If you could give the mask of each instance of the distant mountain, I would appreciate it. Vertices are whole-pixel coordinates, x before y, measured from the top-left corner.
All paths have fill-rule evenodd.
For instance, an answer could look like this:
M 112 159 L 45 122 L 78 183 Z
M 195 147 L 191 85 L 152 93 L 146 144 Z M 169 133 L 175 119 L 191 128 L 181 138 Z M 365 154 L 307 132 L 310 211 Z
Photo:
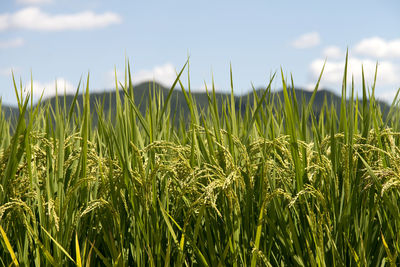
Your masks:
M 134 96 L 136 104 L 140 106 L 140 110 L 144 115 L 149 96 L 149 88 L 152 90 L 161 90 L 165 101 L 170 90 L 160 85 L 149 82 L 145 82 L 134 87 Z M 102 103 L 104 115 L 109 113 L 115 114 L 114 104 L 116 99 L 116 91 L 90 93 L 91 112 L 95 112 L 97 103 Z M 339 111 L 341 99 L 339 96 L 327 90 L 321 89 L 316 94 L 313 106 L 314 113 L 318 116 L 325 100 L 326 99 L 328 105 L 333 104 L 335 108 Z M 190 113 L 184 95 L 179 88 L 173 91 L 170 101 L 172 112 L 182 110 L 186 120 Z M 237 110 L 244 112 L 247 104 L 254 105 L 254 92 L 241 96 L 235 96 L 235 102 Z M 208 106 L 208 98 L 206 92 L 193 92 L 192 95 L 196 102 L 199 109 L 207 110 Z M 295 89 L 296 98 L 300 108 L 304 98 L 305 103 L 309 102 L 312 92 L 300 89 Z M 19 113 L 18 108 L 2 105 L 2 111 L 6 119 L 15 116 Z M 74 95 L 67 95 L 64 100 L 64 96 L 59 96 L 59 103 L 62 108 L 65 102 L 68 110 L 73 100 Z M 230 94 L 224 93 L 216 93 L 216 98 L 220 107 L 223 100 L 230 100 Z M 283 104 L 283 90 L 270 93 L 276 103 L 279 99 Z M 45 104 L 48 103 L 54 107 L 56 102 L 56 96 L 42 102 Z M 389 107 L 385 102 L 378 102 L 385 114 L 388 111 Z M 77 97 L 77 104 L 82 111 L 82 94 Z M 259 88 L 256 92 L 258 96 L 262 96 L 263 90 Z M 124 93 L 121 89 L 119 93 L 122 103 Z M 93 115 L 93 123 L 97 124 L 97 116 Z

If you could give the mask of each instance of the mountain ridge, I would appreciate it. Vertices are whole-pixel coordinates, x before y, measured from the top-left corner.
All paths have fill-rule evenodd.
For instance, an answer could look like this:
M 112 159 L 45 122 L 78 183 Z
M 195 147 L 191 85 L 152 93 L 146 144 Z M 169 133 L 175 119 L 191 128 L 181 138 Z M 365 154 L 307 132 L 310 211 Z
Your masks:
M 136 103 L 143 114 L 144 114 L 147 106 L 142 103 L 148 103 L 149 91 L 156 90 L 161 90 L 165 100 L 170 90 L 157 83 L 151 82 L 144 82 L 133 87 L 134 97 Z M 105 115 L 109 112 L 113 113 L 113 103 L 116 98 L 116 90 L 111 91 L 95 92 L 90 93 L 91 110 L 94 111 L 97 103 L 103 103 L 103 111 Z M 326 98 L 328 104 L 333 104 L 338 112 L 341 101 L 341 97 L 329 90 L 322 88 L 317 91 L 315 96 L 313 108 L 317 116 Z M 186 120 L 189 112 L 182 89 L 178 88 L 173 90 L 170 101 L 172 111 L 177 111 L 182 110 Z M 247 103 L 254 106 L 254 92 L 260 96 L 265 89 L 260 88 L 256 90 L 242 95 L 234 95 L 235 103 L 238 110 L 244 110 Z M 208 97 L 206 92 L 193 91 L 192 95 L 199 109 L 208 109 Z M 307 104 L 313 92 L 299 88 L 295 88 L 294 92 L 301 108 L 302 102 L 303 97 Z M 5 119 L 10 119 L 19 113 L 18 107 L 3 105 L 1 107 Z M 59 103 L 62 109 L 65 102 L 68 108 L 73 102 L 74 94 L 62 96 L 58 96 Z M 220 108 L 223 101 L 231 98 L 230 93 L 216 92 L 216 98 Z M 276 91 L 271 91 L 271 95 L 274 96 L 275 102 L 279 98 L 283 103 L 283 89 Z M 42 101 L 42 105 L 49 103 L 54 109 L 56 101 L 56 95 Z M 383 112 L 389 109 L 389 105 L 381 101 L 377 101 Z M 77 104 L 82 108 L 82 92 L 80 92 L 77 98 Z M 123 90 L 119 90 L 119 94 L 122 102 L 124 94 Z M 98 119 L 94 116 L 95 124 Z M 288 91 L 292 92 L 292 88 Z

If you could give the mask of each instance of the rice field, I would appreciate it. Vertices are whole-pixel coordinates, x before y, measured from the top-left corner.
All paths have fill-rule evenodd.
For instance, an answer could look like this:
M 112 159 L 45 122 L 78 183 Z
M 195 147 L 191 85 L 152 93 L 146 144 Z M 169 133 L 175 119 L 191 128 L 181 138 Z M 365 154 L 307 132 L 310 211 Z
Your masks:
M 245 112 L 239 111 L 233 98 L 234 82 L 231 70 L 231 97 L 218 106 L 214 87 L 207 88 L 209 106 L 207 110 L 198 109 L 190 87 L 180 82 L 188 63 L 179 72 L 167 98 L 158 93 L 156 88 L 149 88 L 150 97 L 144 115 L 139 111 L 138 100 L 134 98 L 129 62 L 123 81 L 116 84 L 115 114 L 104 114 L 101 101 L 91 106 L 89 100 L 90 77 L 81 82 L 74 99 L 83 98 L 83 109 L 75 104 L 67 108 L 57 101 L 54 108 L 47 104 L 33 105 L 30 97 L 21 93 L 24 88 L 14 83 L 20 115 L 15 123 L 0 117 L 0 266 L 9 266 L 298 266 L 398 266 L 400 262 L 400 113 L 396 96 L 386 116 L 375 99 L 375 81 L 370 87 L 362 80 L 362 96 L 357 96 L 354 82 L 347 84 L 347 66 L 345 62 L 340 110 L 326 101 L 318 114 L 314 114 L 312 104 L 319 85 L 318 80 L 311 101 L 301 106 L 294 93 L 293 79 L 280 73 L 273 75 L 262 94 L 254 94 L 254 105 L 246 105 Z M 176 121 L 176 113 L 172 112 L 170 102 L 173 89 L 181 87 L 190 111 L 189 121 Z M 283 99 L 273 99 L 271 83 L 282 79 Z M 93 111 L 97 111 L 98 122 L 95 126 L 91 123 Z

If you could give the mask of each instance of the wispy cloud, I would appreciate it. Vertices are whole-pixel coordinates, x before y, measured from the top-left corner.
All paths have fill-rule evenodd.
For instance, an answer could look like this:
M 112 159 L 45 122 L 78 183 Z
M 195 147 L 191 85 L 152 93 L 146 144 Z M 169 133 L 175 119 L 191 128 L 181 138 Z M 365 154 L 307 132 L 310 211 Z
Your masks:
M 309 48 L 314 47 L 320 44 L 321 40 L 320 41 L 320 36 L 318 32 L 311 32 L 302 35 L 292 42 L 292 46 L 299 49 Z
M 361 55 L 374 57 L 377 58 L 400 58 L 400 39 L 396 39 L 389 41 L 383 39 L 379 37 L 373 37 L 371 38 L 367 38 L 360 41 L 355 47 L 355 52 Z
M 15 1 L 19 4 L 30 5 L 45 4 L 53 2 L 53 0 L 17 0 Z
M 108 12 L 101 14 L 97 14 L 91 11 L 87 11 L 78 13 L 66 14 L 58 14 L 56 15 L 43 12 L 39 7 L 28 7 L 11 14 L 8 13 L 0 14 L 0 30 L 21 29 L 43 31 L 52 31 L 75 30 L 84 30 L 105 27 L 114 24 L 122 23 L 122 19 L 117 13 Z
M 4 41 L 0 41 L 0 49 L 3 49 L 17 47 L 21 46 L 25 43 L 24 42 L 23 38 L 14 38 L 16 39 L 12 39 Z

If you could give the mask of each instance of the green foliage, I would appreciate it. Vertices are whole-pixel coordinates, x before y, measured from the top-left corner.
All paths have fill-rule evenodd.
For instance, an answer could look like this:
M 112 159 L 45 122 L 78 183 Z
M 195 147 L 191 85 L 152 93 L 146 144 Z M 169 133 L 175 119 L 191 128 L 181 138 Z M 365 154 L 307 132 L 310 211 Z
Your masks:
M 89 77 L 81 84 L 68 107 L 66 98 L 56 98 L 53 106 L 50 102 L 33 107 L 28 94 L 25 98 L 14 82 L 20 115 L 14 124 L 0 112 L 0 262 L 4 267 L 13 264 L 28 265 L 183 266 L 370 266 L 399 265 L 400 217 L 400 134 L 398 102 L 396 98 L 385 116 L 374 96 L 375 83 L 370 90 L 362 80 L 362 100 L 355 96 L 354 81 L 348 89 L 346 67 L 340 101 L 334 104 L 326 99 L 316 112 L 314 102 L 318 97 L 319 81 L 307 101 L 282 74 L 282 97 L 271 92 L 272 76 L 265 90 L 252 94 L 252 99 L 233 96 L 234 84 L 231 68 L 231 96 L 224 98 L 218 96 L 213 85 L 206 92 L 207 107 L 199 105 L 188 84 L 187 91 L 180 79 L 188 63 L 179 71 L 173 86 L 165 93 L 155 84 L 148 86 L 147 98 L 137 99 L 131 80 L 128 62 L 124 83 L 116 83 L 116 96 L 113 100 L 114 111 L 104 112 L 105 99 L 98 98 L 93 105 L 89 93 Z M 175 85 L 180 85 L 186 106 L 185 111 L 176 107 Z M 189 123 L 181 119 L 184 111 Z M 79 91 L 82 87 L 84 92 L 80 100 Z M 95 113 L 97 124 L 92 125 Z

